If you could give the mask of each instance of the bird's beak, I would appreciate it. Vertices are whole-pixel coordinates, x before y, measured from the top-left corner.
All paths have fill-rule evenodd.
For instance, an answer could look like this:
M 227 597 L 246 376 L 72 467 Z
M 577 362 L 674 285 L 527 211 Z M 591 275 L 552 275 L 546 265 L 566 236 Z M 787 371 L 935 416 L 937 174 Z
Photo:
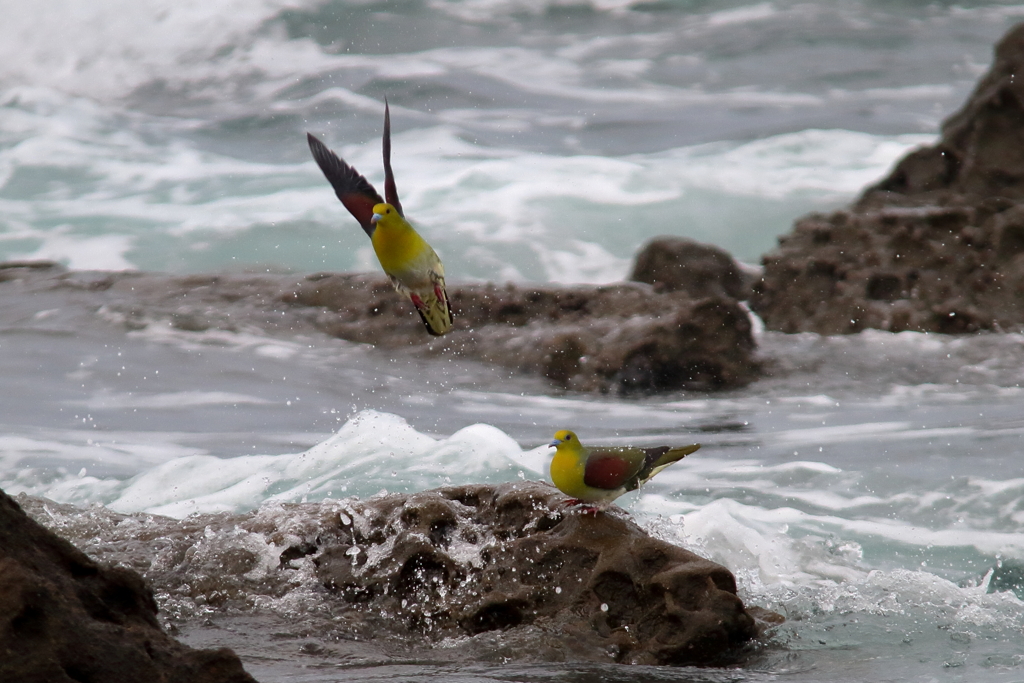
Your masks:
M 382 218 L 382 214 L 374 213 L 371 218 L 370 221 L 371 225 L 376 225 L 377 222 Z
M 550 447 L 556 447 L 560 445 L 561 441 L 557 440 L 554 440 L 547 445 Z

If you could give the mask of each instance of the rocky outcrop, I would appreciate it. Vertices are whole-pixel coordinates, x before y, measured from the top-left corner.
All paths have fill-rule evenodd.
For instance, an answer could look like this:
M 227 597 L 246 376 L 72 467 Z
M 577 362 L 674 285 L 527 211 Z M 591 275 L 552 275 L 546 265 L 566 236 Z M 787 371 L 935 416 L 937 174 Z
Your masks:
M 641 248 L 636 257 L 629 280 L 651 284 L 656 291 L 683 291 L 693 298 L 712 297 L 745 300 L 749 299 L 751 285 L 741 268 L 728 252 L 712 245 L 703 244 L 686 238 L 674 236 L 661 236 L 650 241 Z
M 937 204 L 943 201 L 978 201 L 990 197 L 1002 197 L 1018 200 L 1024 199 L 1024 81 L 1020 76 L 1024 61 L 1024 23 L 1010 30 L 996 45 L 993 64 L 980 81 L 962 109 L 948 118 L 942 125 L 941 138 L 936 145 L 914 151 L 898 163 L 889 177 L 867 191 L 859 204 L 863 206 L 896 204 L 907 205 Z
M 723 297 L 692 298 L 683 292 L 659 292 L 646 285 L 628 283 L 595 287 L 572 286 L 474 285 L 453 286 L 448 290 L 456 317 L 454 330 L 440 339 L 426 341 L 408 304 L 395 296 L 389 285 L 372 276 L 331 274 L 307 277 L 281 298 L 287 302 L 321 309 L 316 325 L 333 336 L 385 346 L 423 344 L 427 353 L 456 355 L 513 367 L 520 371 L 542 375 L 561 386 L 582 391 L 656 391 L 686 388 L 718 388 L 742 385 L 757 376 L 758 366 L 752 357 L 755 347 L 747 314 L 736 300 Z
M 140 681 L 194 683 L 254 683 L 231 650 L 194 650 L 174 641 L 159 628 L 152 592 L 138 574 L 127 569 L 101 566 L 64 540 L 32 521 L 10 497 L 0 490 L 0 681 L 45 681 L 49 683 L 136 683 Z
M 175 612 L 187 618 L 217 610 L 280 612 L 306 637 L 319 633 L 325 642 L 370 638 L 422 652 L 442 645 L 445 658 L 490 659 L 496 649 L 516 661 L 593 661 L 653 664 L 710 664 L 735 662 L 744 644 L 781 616 L 741 603 L 733 575 L 724 567 L 647 534 L 620 511 L 589 514 L 564 509 L 565 496 L 546 483 L 519 483 L 457 486 L 410 494 L 383 494 L 364 500 L 353 498 L 316 504 L 270 505 L 244 515 L 202 515 L 179 521 L 145 515 L 80 514 L 48 502 L 40 517 L 68 521 L 61 531 L 89 545 L 104 537 L 96 551 L 148 567 L 147 577 Z
M 0 271 L 0 288 L 15 287 L 23 294 L 58 288 L 71 288 L 106 319 L 134 330 L 163 320 L 183 331 L 258 329 L 271 334 L 322 332 L 341 339 L 422 354 L 478 360 L 545 377 L 559 387 L 582 391 L 631 393 L 694 388 L 708 389 L 740 386 L 758 377 L 760 368 L 754 357 L 755 346 L 747 313 L 738 301 L 718 291 L 705 290 L 697 297 L 682 291 L 659 291 L 647 284 L 629 283 L 596 287 L 582 286 L 465 284 L 448 287 L 456 322 L 453 331 L 439 339 L 427 335 L 410 304 L 401 298 L 382 276 L 359 274 L 166 276 L 158 274 L 68 272 L 55 265 L 45 269 L 18 264 Z
M 750 304 L 770 329 L 788 332 L 811 331 L 826 334 L 852 333 L 867 328 L 955 333 L 1024 329 L 1024 77 L 1024 28 L 1024 24 L 1011 30 L 997 46 L 994 63 L 963 108 L 944 123 L 938 144 L 914 151 L 901 161 L 887 178 L 868 190 L 852 208 L 827 215 L 812 215 L 798 220 L 792 233 L 781 238 L 779 247 L 764 257 L 765 272 Z
M 350 519 L 340 521 L 353 532 L 350 542 L 322 550 L 316 560 L 319 577 L 344 601 L 369 604 L 373 609 L 395 615 L 408 630 L 428 632 L 434 637 L 472 635 L 533 624 L 552 636 L 545 646 L 564 655 L 571 648 L 584 658 L 653 664 L 711 663 L 758 633 L 758 625 L 737 596 L 735 579 L 727 569 L 648 535 L 627 519 L 610 513 L 584 514 L 556 510 L 565 497 L 549 486 L 531 483 L 496 486 L 460 486 L 411 495 L 394 495 L 352 506 Z M 385 546 L 388 556 L 377 560 Z

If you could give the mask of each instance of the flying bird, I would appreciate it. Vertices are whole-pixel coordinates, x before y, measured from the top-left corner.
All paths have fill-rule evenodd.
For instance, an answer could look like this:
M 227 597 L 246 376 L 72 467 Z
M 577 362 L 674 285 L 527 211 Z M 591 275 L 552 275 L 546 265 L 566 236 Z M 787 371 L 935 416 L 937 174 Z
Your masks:
M 583 446 L 574 432 L 566 430 L 557 431 L 549 446 L 555 447 L 556 451 L 550 465 L 550 475 L 556 487 L 572 498 L 570 504 L 581 503 L 590 505 L 590 509 L 595 512 L 627 492 L 637 489 L 665 468 L 699 449 L 700 444 L 672 448 L 667 446 L 649 448 L 629 447 L 611 447 L 589 448 Z
M 411 301 L 430 334 L 437 336 L 445 334 L 452 328 L 452 314 L 445 286 L 444 268 L 433 248 L 423 239 L 406 219 L 399 199 L 391 166 L 390 113 L 386 102 L 383 137 L 383 159 L 385 175 L 385 201 L 365 178 L 310 133 L 306 135 L 314 158 L 342 203 L 358 222 L 370 238 L 377 259 L 397 291 Z

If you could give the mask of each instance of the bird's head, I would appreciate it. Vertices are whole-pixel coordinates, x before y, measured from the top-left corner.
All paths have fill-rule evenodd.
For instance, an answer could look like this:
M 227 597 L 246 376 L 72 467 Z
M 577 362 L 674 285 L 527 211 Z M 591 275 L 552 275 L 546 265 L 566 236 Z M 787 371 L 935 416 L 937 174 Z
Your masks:
M 386 203 L 380 203 L 373 206 L 373 214 L 370 221 L 374 226 L 382 222 L 386 227 L 395 217 L 400 215 L 396 208 L 390 204 Z
M 578 438 L 575 433 L 569 430 L 560 430 L 554 434 L 554 439 L 549 445 L 550 447 L 563 448 L 561 447 L 579 448 L 580 444 Z

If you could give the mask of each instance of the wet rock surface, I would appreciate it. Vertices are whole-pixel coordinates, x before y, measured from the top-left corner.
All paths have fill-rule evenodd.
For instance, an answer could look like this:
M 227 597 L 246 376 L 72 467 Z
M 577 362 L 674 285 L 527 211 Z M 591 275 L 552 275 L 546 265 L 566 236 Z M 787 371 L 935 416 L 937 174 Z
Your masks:
M 867 328 L 955 333 L 1024 329 L 1024 80 L 1016 76 L 1024 71 L 1024 27 L 1013 28 L 997 45 L 993 64 L 962 109 L 944 122 L 940 141 L 934 146 L 916 150 L 902 160 L 888 177 L 867 191 L 850 209 L 826 215 L 811 215 L 797 221 L 792 233 L 781 238 L 779 247 L 764 257 L 765 272 L 750 303 L 769 329 L 787 332 L 852 333 Z
M 401 619 L 409 630 L 446 635 L 472 635 L 530 625 L 550 632 L 554 639 L 546 644 L 556 659 L 570 648 L 580 648 L 590 658 L 656 664 L 708 663 L 757 634 L 758 626 L 736 595 L 735 579 L 727 569 L 667 543 L 650 538 L 631 522 L 617 515 L 554 511 L 565 497 L 544 484 L 454 487 L 408 496 L 390 496 L 375 502 L 372 507 L 353 506 L 351 521 L 351 544 L 325 549 L 315 560 L 321 581 L 344 600 L 370 604 Z M 481 544 L 482 537 L 492 534 L 493 542 Z
M 230 649 L 194 650 L 176 642 L 159 628 L 153 594 L 138 574 L 126 569 L 99 565 L 68 542 L 31 520 L 14 500 L 0 490 L 0 680 L 94 683 L 178 682 L 183 683 L 254 683 Z
M 410 304 L 399 297 L 383 276 L 357 274 L 172 276 L 136 273 L 68 272 L 55 265 L 48 268 L 18 264 L 0 270 L 0 297 L 6 288 L 17 288 L 23 293 L 57 288 L 74 290 L 82 305 L 92 307 L 104 319 L 133 331 L 165 322 L 184 332 L 255 330 L 270 334 L 324 333 L 341 339 L 432 356 L 465 358 L 508 367 L 518 372 L 543 376 L 559 387 L 581 391 L 631 393 L 693 388 L 737 387 L 755 379 L 760 371 L 748 316 L 738 300 L 713 293 L 698 298 L 681 291 L 657 291 L 647 284 L 629 283 L 597 287 L 472 284 L 449 286 L 449 293 L 456 316 L 454 331 L 438 339 L 425 333 Z
M 521 286 L 484 284 L 449 287 L 449 293 L 456 318 L 454 330 L 443 338 L 426 342 L 425 351 L 434 354 L 452 354 L 512 367 L 523 372 L 542 375 L 558 385 L 575 390 L 628 392 L 739 386 L 753 380 L 759 371 L 749 319 L 737 301 L 723 297 L 693 298 L 682 292 L 657 292 L 645 284 L 623 284 L 594 287 Z M 322 309 L 318 321 L 324 331 L 341 338 L 383 345 L 424 343 L 421 331 L 411 324 L 412 311 L 376 278 L 356 275 L 326 275 L 309 277 L 282 298 L 288 302 Z
M 179 521 L 145 515 L 126 516 L 99 510 L 84 511 L 25 497 L 25 506 L 95 553 L 138 567 L 155 586 L 162 605 L 182 622 L 217 614 L 268 614 L 286 618 L 295 646 L 352 658 L 350 642 L 371 639 L 376 649 L 391 641 L 396 652 L 425 648 L 461 660 L 592 661 L 657 664 L 725 664 L 743 657 L 744 646 L 779 615 L 744 606 L 736 594 L 735 578 L 727 569 L 671 544 L 651 537 L 620 512 L 584 515 L 561 507 L 566 497 L 546 483 L 524 482 L 514 484 L 458 486 L 411 494 L 383 494 L 366 500 L 350 499 L 313 504 L 268 505 L 246 515 L 202 515 Z
M 683 237 L 660 236 L 645 244 L 637 254 L 629 280 L 651 284 L 656 291 L 683 291 L 695 298 L 714 297 L 746 300 L 750 298 L 752 282 L 728 252 L 712 245 L 703 244 Z

